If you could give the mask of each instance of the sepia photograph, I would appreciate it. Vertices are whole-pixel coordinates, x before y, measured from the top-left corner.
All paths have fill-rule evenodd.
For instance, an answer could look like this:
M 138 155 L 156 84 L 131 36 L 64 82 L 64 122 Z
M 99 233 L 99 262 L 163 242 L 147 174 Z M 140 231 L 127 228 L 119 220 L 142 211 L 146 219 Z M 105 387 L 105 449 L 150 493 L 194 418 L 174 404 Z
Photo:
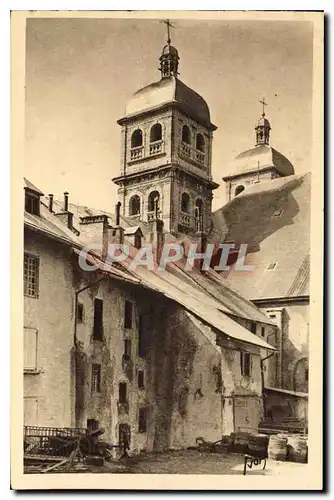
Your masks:
M 322 391 L 323 57 L 323 12 L 71 12 L 31 11 L 12 14 L 12 249 L 16 240 L 12 279 L 15 284 L 12 331 L 12 473 L 14 489 L 217 489 L 322 489 Z

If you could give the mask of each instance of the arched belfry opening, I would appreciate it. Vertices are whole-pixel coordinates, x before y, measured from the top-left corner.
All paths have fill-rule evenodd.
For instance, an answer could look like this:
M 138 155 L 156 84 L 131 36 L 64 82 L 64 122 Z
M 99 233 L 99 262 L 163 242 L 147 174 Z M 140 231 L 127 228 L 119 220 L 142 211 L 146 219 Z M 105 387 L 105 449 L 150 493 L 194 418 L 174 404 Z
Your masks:
M 212 192 L 219 186 L 213 181 L 211 168 L 212 158 L 211 154 L 213 134 L 217 127 L 211 122 L 209 105 L 201 95 L 180 80 L 179 69 L 179 54 L 171 39 L 171 31 L 175 26 L 166 19 L 162 24 L 167 30 L 167 40 L 159 54 L 159 78 L 139 89 L 135 89 L 125 108 L 125 115 L 117 121 L 122 128 L 121 142 L 122 146 L 120 174 L 112 180 L 119 186 L 118 192 L 124 216 L 137 216 L 145 222 L 151 222 L 157 219 L 163 221 L 165 231 L 177 237 L 184 235 L 195 235 L 195 204 L 197 199 L 202 199 L 204 203 L 198 208 L 203 214 L 203 219 L 208 230 L 212 200 Z

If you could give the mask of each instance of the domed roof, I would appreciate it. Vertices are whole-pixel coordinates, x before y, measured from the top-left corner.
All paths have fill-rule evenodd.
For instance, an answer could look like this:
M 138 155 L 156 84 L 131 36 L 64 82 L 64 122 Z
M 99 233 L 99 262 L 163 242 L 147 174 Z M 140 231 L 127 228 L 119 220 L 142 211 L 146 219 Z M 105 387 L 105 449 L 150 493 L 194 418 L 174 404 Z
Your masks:
M 269 128 L 272 128 L 270 127 L 270 123 L 263 115 L 258 121 L 258 122 L 256 126 L 256 128 L 259 126 L 265 126 Z
M 162 56 L 167 55 L 173 55 L 178 57 L 178 53 L 177 49 L 173 46 L 169 44 L 168 44 L 164 46 L 162 52 Z
M 186 114 L 204 125 L 213 129 L 217 128 L 210 122 L 210 114 L 208 106 L 204 99 L 198 94 L 174 76 L 170 76 L 159 81 L 144 87 L 136 92 L 126 106 L 126 117 L 156 109 L 168 103 L 176 103 Z
M 261 145 L 245 151 L 239 154 L 230 165 L 229 173 L 226 177 L 234 176 L 259 170 L 269 167 L 274 167 L 279 172 L 281 176 L 287 176 L 295 174 L 294 168 L 290 161 L 283 155 L 269 145 Z

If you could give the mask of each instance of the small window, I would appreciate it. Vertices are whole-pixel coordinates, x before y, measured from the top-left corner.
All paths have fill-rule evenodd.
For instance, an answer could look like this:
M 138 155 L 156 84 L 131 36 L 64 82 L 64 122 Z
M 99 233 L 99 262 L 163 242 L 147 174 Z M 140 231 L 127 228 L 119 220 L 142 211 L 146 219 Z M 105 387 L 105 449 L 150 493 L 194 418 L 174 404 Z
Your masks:
M 244 352 L 240 352 L 240 359 L 241 371 L 241 375 L 246 377 L 250 377 L 251 373 L 251 354 L 249 353 Z
M 133 307 L 131 302 L 126 300 L 125 302 L 124 309 L 124 328 L 129 329 L 133 328 L 132 327 L 132 311 Z
M 183 193 L 182 195 L 181 202 L 181 211 L 188 214 L 190 210 L 190 198 L 188 194 L 187 193 Z
M 194 215 L 202 216 L 203 212 L 203 202 L 202 200 L 198 198 L 196 201 L 195 208 L 195 209 L 196 214 Z
M 253 322 L 252 320 L 250 327 L 250 331 L 254 334 L 256 334 L 257 328 L 256 322 Z
M 143 142 L 143 138 L 142 131 L 139 129 L 138 129 L 134 131 L 131 137 L 131 148 L 134 148 L 142 146 Z
M 281 216 L 283 213 L 283 209 L 279 209 L 281 210 L 276 210 L 273 215 L 275 217 L 281 217 Z
M 138 373 L 138 388 L 139 390 L 143 390 L 145 388 L 144 379 L 144 372 L 143 370 L 139 370 Z
M 131 197 L 129 204 L 129 215 L 139 215 L 140 213 L 140 199 L 138 195 L 135 195 Z
M 240 185 L 241 186 L 237 186 L 237 188 L 235 190 L 235 197 L 239 195 L 245 188 L 244 186 Z
M 37 369 L 37 330 L 30 328 L 24 328 L 24 371 L 33 371 Z
M 268 316 L 271 317 L 269 318 L 276 319 L 276 315 L 274 314 Z
M 158 191 L 153 191 L 149 194 L 148 201 L 148 210 L 149 212 L 153 212 L 155 209 L 155 203 L 157 203 L 158 204 L 158 208 L 159 210 L 159 203 L 160 195 Z
M 162 140 L 162 128 L 161 124 L 157 123 L 154 125 L 153 125 L 150 131 L 150 141 L 151 143 Z
M 39 280 L 39 259 L 28 254 L 24 254 L 24 295 L 31 297 L 38 298 Z
M 31 214 L 36 215 L 40 215 L 40 201 L 38 196 L 34 196 L 26 192 L 25 195 L 25 211 Z
M 93 339 L 96 340 L 102 341 L 103 339 L 103 300 L 99 299 L 95 299 L 94 302 L 94 316 L 93 335 Z
M 139 414 L 138 431 L 141 433 L 145 433 L 147 430 L 147 412 L 146 407 L 140 407 L 139 410 Z
M 305 368 L 305 382 L 308 382 L 309 380 L 309 369 L 307 368 Z
M 95 431 L 99 429 L 99 422 L 97 420 L 93 419 L 87 419 L 87 429 L 90 433 L 91 432 Z
M 121 382 L 120 384 L 119 382 L 119 403 L 126 403 L 127 401 L 127 385 L 125 382 Z
M 198 133 L 196 137 L 196 149 L 201 152 L 204 153 L 205 151 L 205 141 L 203 135 Z
M 261 336 L 264 337 L 265 335 L 265 327 L 261 327 Z
M 138 356 L 140 357 L 144 357 L 146 352 L 145 347 L 145 330 L 144 326 L 145 322 L 143 313 L 139 317 L 138 339 Z
M 131 340 L 129 339 L 125 339 L 124 342 L 124 355 L 127 361 L 129 361 L 131 358 Z
M 92 364 L 92 375 L 91 388 L 92 392 L 98 392 L 98 394 L 101 390 L 101 365 L 99 364 Z
M 268 265 L 266 270 L 269 271 L 269 270 L 273 270 L 277 267 L 277 263 L 275 262 L 271 263 L 268 264 L 270 265 Z
M 191 142 L 191 134 L 190 129 L 187 125 L 183 125 L 182 132 L 182 141 L 186 143 L 186 144 L 190 144 Z
M 78 303 L 77 306 L 77 322 L 79 323 L 83 323 L 84 321 L 84 307 L 82 303 Z

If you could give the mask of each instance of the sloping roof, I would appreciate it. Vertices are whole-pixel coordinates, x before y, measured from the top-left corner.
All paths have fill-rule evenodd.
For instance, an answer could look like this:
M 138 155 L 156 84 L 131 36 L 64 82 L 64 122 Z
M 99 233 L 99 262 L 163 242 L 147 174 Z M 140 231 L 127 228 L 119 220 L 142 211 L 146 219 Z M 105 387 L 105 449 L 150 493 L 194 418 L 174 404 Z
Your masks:
M 232 284 L 235 289 L 250 300 L 287 297 L 295 297 L 309 294 L 309 259 L 310 237 L 310 173 L 300 176 L 296 175 L 272 180 L 253 185 L 248 188 L 213 214 L 213 228 L 209 239 L 215 243 L 230 242 L 235 243 L 237 247 L 242 244 L 247 244 L 247 254 L 244 264 L 253 266 L 252 271 L 239 271 L 232 265 L 229 271 L 224 272 L 224 276 L 227 282 Z M 275 267 L 271 271 L 268 267 Z
M 184 271 L 184 265 L 171 263 L 164 271 L 149 269 L 145 266 L 137 266 L 133 271 L 129 266 L 137 250 L 131 246 L 133 251 L 125 262 L 114 264 L 103 262 L 98 251 L 91 252 L 89 259 L 94 263 L 98 262 L 103 272 L 107 272 L 116 277 L 150 289 L 165 296 L 181 305 L 187 310 L 215 329 L 236 340 L 268 349 L 273 350 L 274 348 L 260 337 L 252 333 L 231 318 L 232 315 L 269 324 L 273 324 L 270 319 L 251 303 L 228 288 L 227 284 L 222 283 L 214 271 L 210 271 L 202 275 L 198 270 Z M 83 215 L 99 215 L 101 211 L 97 213 L 86 207 L 77 207 L 71 204 L 69 208 L 74 214 L 74 221 Z M 57 218 L 42 205 L 42 209 L 46 216 L 36 222 L 36 227 L 43 231 L 42 223 L 46 224 L 45 219 L 50 222 Z M 67 228 L 60 222 L 66 232 L 65 237 L 69 237 L 83 247 L 83 240 L 71 234 L 67 235 Z M 47 228 L 50 234 L 52 228 L 54 233 L 59 236 L 58 227 L 48 224 Z M 113 214 L 109 215 L 114 220 Z
M 42 190 L 41 192 L 35 185 L 31 183 L 28 179 L 24 178 L 24 188 L 33 191 L 38 194 L 42 196 L 43 196 Z
M 228 166 L 227 169 L 227 174 L 223 179 L 227 179 L 230 177 L 261 170 L 266 168 L 275 167 L 281 176 L 289 176 L 294 174 L 294 168 L 290 161 L 281 153 L 269 145 L 260 145 L 240 153 Z
M 280 389 L 280 388 L 264 387 L 265 391 L 268 391 L 281 393 L 285 395 L 289 395 L 302 398 L 308 399 L 308 393 L 291 391 L 292 390 Z
M 180 80 L 174 76 L 170 76 L 148 85 L 136 91 L 126 106 L 126 117 L 132 116 L 145 111 L 154 110 L 168 103 L 175 103 L 190 116 L 207 126 L 211 126 L 210 114 L 208 106 L 204 99 L 197 93 L 186 85 Z
M 69 229 L 58 219 L 52 214 L 49 211 L 42 203 L 40 206 L 40 214 L 39 216 L 26 212 L 24 214 L 24 226 L 33 230 L 38 231 L 50 237 L 58 240 L 64 243 L 77 247 L 81 247 L 82 243 L 73 232 Z

